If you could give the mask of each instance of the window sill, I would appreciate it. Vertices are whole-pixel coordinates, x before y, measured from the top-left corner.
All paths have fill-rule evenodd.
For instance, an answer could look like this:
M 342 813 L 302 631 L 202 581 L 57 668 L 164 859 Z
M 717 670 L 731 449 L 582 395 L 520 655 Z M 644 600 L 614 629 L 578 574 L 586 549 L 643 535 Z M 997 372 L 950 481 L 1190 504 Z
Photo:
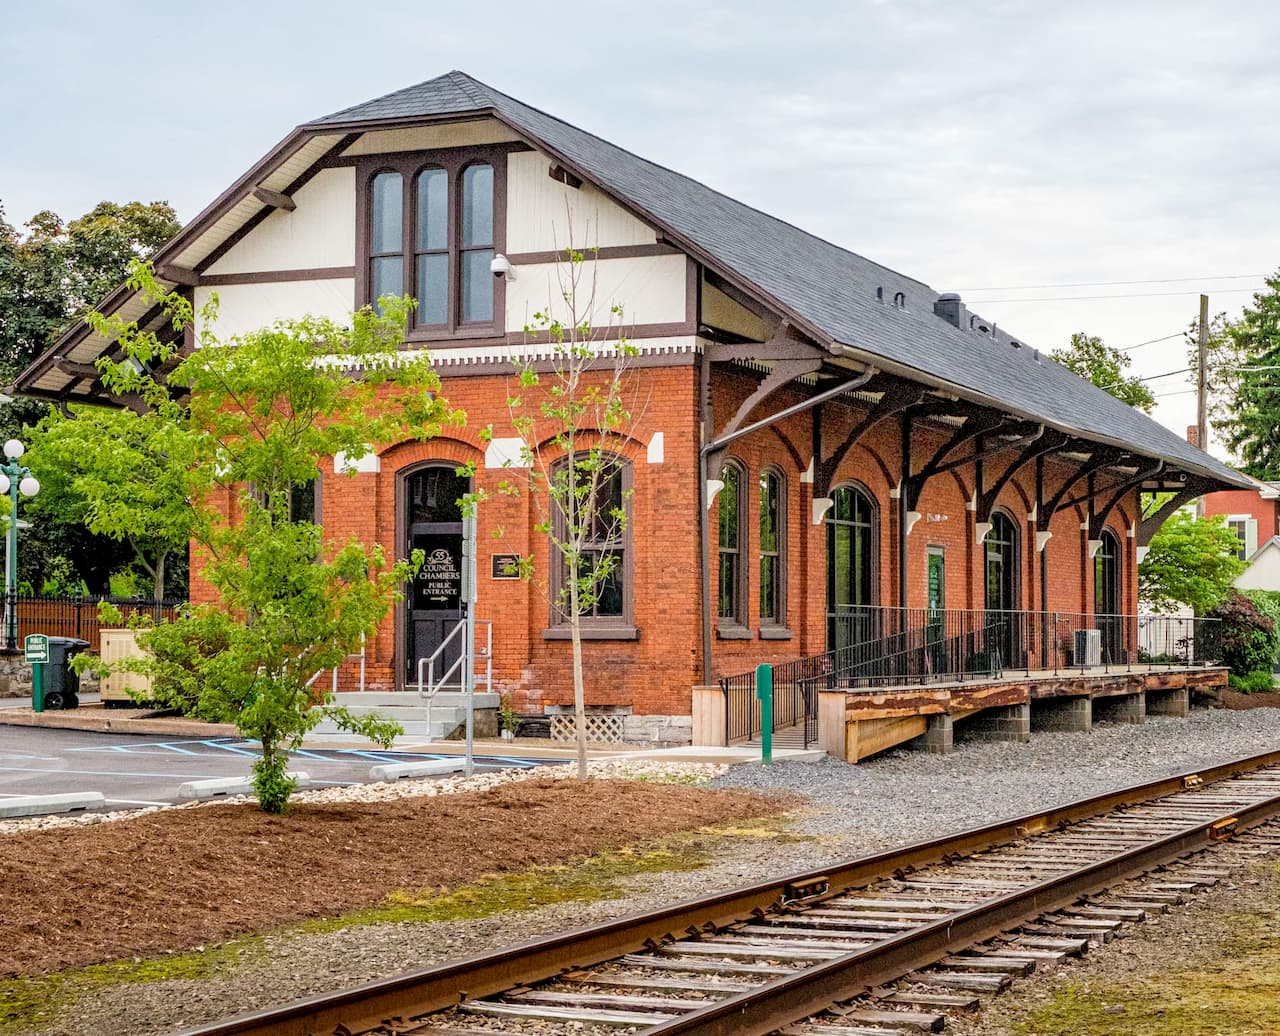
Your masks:
M 750 629 L 743 626 L 735 625 L 724 625 L 717 626 L 716 633 L 717 639 L 724 640 L 747 640 L 754 639 Z
M 470 325 L 460 327 L 454 330 L 417 328 L 409 330 L 403 338 L 407 345 L 419 345 L 425 343 L 437 343 L 444 344 L 467 341 L 505 339 L 505 333 L 495 325 Z
M 762 626 L 757 633 L 760 640 L 773 641 L 784 641 L 791 640 L 793 636 L 792 632 L 789 628 L 776 626 L 772 626 L 766 627 Z
M 640 634 L 639 629 L 633 626 L 620 625 L 618 626 L 593 626 L 581 628 L 581 640 L 586 641 L 638 641 Z M 571 640 L 571 632 L 567 624 L 544 629 L 541 636 L 545 640 Z

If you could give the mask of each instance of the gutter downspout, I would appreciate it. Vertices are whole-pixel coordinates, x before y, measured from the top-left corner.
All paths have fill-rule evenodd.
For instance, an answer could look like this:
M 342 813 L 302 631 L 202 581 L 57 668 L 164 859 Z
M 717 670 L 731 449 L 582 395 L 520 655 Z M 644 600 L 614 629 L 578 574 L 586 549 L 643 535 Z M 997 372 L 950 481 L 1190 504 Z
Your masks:
M 706 495 L 708 457 L 712 452 L 748 435 L 813 408 L 829 400 L 861 388 L 880 372 L 876 367 L 868 367 L 862 374 L 855 378 L 730 433 L 711 440 L 700 447 L 698 460 L 699 542 L 701 577 L 702 633 L 702 684 L 710 684 L 712 680 L 711 649 L 711 617 L 708 501 Z M 709 363 L 703 358 L 708 374 L 704 378 L 704 385 L 709 384 Z M 704 398 L 704 413 L 709 411 Z

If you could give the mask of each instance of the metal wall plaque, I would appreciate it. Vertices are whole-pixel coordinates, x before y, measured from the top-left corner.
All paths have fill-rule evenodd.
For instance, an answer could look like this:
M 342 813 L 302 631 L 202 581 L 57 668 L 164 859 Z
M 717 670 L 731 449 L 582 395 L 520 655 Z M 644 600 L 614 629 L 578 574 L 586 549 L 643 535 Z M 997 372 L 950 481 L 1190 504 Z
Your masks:
M 492 569 L 491 578 L 496 580 L 507 579 L 520 579 L 519 569 L 520 555 L 512 552 L 507 554 L 491 554 Z

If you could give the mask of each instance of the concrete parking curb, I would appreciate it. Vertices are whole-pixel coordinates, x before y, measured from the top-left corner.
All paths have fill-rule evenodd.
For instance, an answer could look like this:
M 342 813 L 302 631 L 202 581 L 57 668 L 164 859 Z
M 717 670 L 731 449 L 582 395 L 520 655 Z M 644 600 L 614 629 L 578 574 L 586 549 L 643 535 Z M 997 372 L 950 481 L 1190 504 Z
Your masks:
M 186 782 L 178 786 L 178 798 L 186 800 L 199 799 L 208 799 L 223 796 L 248 795 L 253 793 L 252 780 L 248 777 L 230 777 Z M 312 786 L 311 778 L 304 772 L 293 772 L 286 775 L 296 781 L 298 789 Z
M 420 762 L 375 765 L 370 770 L 370 779 L 376 781 L 391 781 L 403 778 L 439 775 L 462 771 L 466 765 L 463 759 L 447 759 Z
M 99 792 L 76 792 L 72 793 L 31 796 L 17 796 L 10 798 L 0 798 L 0 818 L 14 818 L 68 812 L 84 809 L 89 810 L 105 808 L 105 796 Z

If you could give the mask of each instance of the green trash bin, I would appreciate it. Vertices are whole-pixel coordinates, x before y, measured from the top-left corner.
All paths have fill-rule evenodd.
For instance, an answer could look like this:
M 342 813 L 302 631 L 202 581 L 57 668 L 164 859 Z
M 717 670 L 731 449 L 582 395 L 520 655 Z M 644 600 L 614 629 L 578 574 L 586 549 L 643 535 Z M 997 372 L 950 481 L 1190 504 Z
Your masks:
M 44 684 L 44 708 L 50 710 L 77 708 L 79 704 L 79 676 L 70 667 L 71 660 L 90 646 L 89 642 L 75 638 L 49 636 L 48 640 L 49 648 L 49 663 L 45 665 Z

